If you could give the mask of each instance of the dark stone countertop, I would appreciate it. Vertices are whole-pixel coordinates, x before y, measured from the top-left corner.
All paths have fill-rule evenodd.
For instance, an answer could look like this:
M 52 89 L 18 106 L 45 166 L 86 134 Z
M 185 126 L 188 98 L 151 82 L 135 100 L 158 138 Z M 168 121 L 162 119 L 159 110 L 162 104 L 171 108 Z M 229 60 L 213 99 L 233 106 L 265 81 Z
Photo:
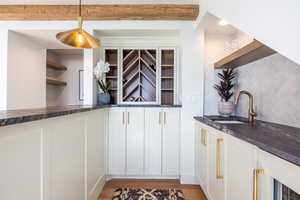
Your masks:
M 139 105 L 119 104 L 113 104 L 109 105 L 105 105 L 99 106 L 101 105 L 83 106 L 78 105 L 70 106 L 66 106 L 50 107 L 39 109 L 35 109 L 13 110 L 0 110 L 0 127 L 5 126 L 22 123 L 51 118 L 66 115 L 77 113 L 90 111 L 99 109 L 115 107 L 155 107 L 172 108 L 183 107 L 180 105 L 165 105 L 149 104 Z
M 299 128 L 258 120 L 255 121 L 254 124 L 248 123 L 246 118 L 238 117 L 234 117 L 226 118 L 218 116 L 205 116 L 203 117 L 194 117 L 196 120 L 221 131 L 231 135 L 249 143 L 255 145 L 259 148 L 276 156 L 292 163 L 300 167 L 300 128 Z M 244 124 L 226 124 L 226 125 L 215 122 L 215 120 L 237 120 L 245 122 Z

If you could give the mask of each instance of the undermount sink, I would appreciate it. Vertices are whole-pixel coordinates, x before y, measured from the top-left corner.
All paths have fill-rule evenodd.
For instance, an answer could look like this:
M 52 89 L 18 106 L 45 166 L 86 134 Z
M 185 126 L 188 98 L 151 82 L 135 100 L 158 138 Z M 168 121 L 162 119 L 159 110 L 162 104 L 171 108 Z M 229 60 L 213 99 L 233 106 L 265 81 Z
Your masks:
M 245 122 L 234 120 L 216 120 L 215 122 L 223 124 L 244 124 Z

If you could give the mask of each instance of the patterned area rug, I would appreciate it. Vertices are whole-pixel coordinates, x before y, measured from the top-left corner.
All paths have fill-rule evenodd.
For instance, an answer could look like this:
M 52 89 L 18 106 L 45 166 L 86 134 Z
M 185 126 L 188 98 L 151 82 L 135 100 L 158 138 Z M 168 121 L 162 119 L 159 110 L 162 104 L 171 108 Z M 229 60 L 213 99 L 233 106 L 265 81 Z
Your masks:
M 165 189 L 167 190 L 159 189 L 134 189 L 124 188 L 120 188 L 115 190 L 112 200 L 184 200 L 184 196 L 182 191 L 181 190 L 173 189 Z

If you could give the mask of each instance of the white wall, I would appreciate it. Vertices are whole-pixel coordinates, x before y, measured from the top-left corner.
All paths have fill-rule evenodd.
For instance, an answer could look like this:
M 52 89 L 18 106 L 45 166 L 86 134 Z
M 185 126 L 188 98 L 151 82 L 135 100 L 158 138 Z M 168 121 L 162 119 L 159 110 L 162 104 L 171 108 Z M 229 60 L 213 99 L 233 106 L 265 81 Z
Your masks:
M 55 61 L 67 67 L 67 71 L 57 71 L 50 69 L 47 70 L 47 76 L 55 77 L 60 80 L 67 82 L 67 85 L 62 87 L 47 85 L 47 106 L 75 105 L 79 105 L 83 103 L 83 102 L 79 100 L 79 70 L 83 70 L 83 55 L 75 54 L 62 54 L 62 55 L 50 53 L 49 54 L 49 50 L 47 54 L 47 59 Z
M 299 105 L 300 99 L 300 87 L 299 83 L 300 71 L 300 66 L 280 54 L 275 54 L 252 63 L 250 63 L 237 69 L 238 75 L 236 92 L 240 90 L 247 90 L 253 94 L 255 100 L 255 104 L 258 115 L 257 118 L 267 121 L 293 126 L 300 127 L 300 109 Z M 243 96 L 237 108 L 237 115 L 239 115 L 247 117 L 248 107 L 248 100 L 246 96 Z
M 254 0 L 250 1 L 232 0 L 221 1 L 217 0 L 200 0 L 200 7 L 212 14 L 220 18 L 223 18 L 231 24 L 247 34 L 252 36 L 292 60 L 299 64 L 300 60 L 298 45 L 300 42 L 300 27 L 298 26 L 300 17 L 299 6 L 300 8 L 300 1 L 296 0 L 288 0 L 290 1 L 279 0 L 275 1 L 271 0 Z
M 7 59 L 4 58 L 7 58 L 7 52 L 8 40 L 7 42 L 8 34 L 8 30 L 4 30 L 6 29 L 0 31 L 0 57 L 3 59 L 0 59 L 0 110 L 2 110 L 6 109 L 7 99 L 6 88 L 7 90 Z
M 21 109 L 40 108 L 46 106 L 46 83 L 45 79 L 46 75 L 46 70 L 45 66 L 46 60 L 46 52 L 43 48 L 31 41 L 26 37 L 10 30 L 8 35 L 7 64 L 7 103 L 6 108 L 11 110 L 12 109 Z
M 183 30 L 180 35 L 181 43 L 181 55 L 180 59 L 181 69 L 180 73 L 181 75 L 181 90 L 182 96 L 181 103 L 182 101 L 181 124 L 181 179 L 182 183 L 196 183 L 195 176 L 195 145 L 194 122 L 193 117 L 198 116 L 203 114 L 203 78 L 204 48 L 204 34 L 202 30 L 190 30 Z
M 216 73 L 217 73 L 221 70 L 215 70 L 214 67 L 214 63 L 218 61 L 220 59 L 228 55 L 229 53 L 226 49 L 226 42 L 227 42 L 231 39 L 231 35 L 226 35 L 206 33 L 205 36 L 205 63 L 204 67 L 205 71 L 205 87 L 204 92 L 205 90 L 204 101 L 204 114 L 207 115 L 218 115 L 217 106 L 220 99 L 216 91 L 213 87 L 218 81 L 216 77 Z

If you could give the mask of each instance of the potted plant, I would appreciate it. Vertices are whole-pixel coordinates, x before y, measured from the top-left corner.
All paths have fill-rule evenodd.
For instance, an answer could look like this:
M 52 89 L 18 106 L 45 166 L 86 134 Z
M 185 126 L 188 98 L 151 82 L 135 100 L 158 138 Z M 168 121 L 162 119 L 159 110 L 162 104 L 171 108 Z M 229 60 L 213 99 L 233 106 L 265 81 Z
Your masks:
M 110 96 L 109 91 L 111 84 L 110 82 L 106 82 L 106 84 L 103 80 L 105 77 L 105 73 L 109 72 L 110 68 L 109 67 L 110 64 L 100 59 L 96 66 L 95 66 L 93 71 L 94 73 L 95 78 L 99 88 L 99 92 L 97 95 L 97 104 L 103 105 L 111 103 L 110 102 Z
M 109 104 L 110 102 L 110 96 L 109 91 L 111 83 L 110 82 L 104 83 L 104 81 L 98 79 L 97 82 L 98 86 L 100 90 L 97 96 L 97 104 L 104 105 Z
M 233 92 L 231 91 L 235 85 L 233 81 L 234 81 L 236 74 L 234 70 L 232 69 L 227 68 L 227 69 L 222 70 L 222 72 L 218 73 L 217 77 L 218 76 L 220 80 L 219 84 L 215 84 L 214 87 L 217 91 L 219 95 L 221 98 L 221 100 L 218 105 L 218 111 L 221 116 L 228 117 L 234 112 L 234 103 L 231 101 L 230 100 L 233 95 Z

